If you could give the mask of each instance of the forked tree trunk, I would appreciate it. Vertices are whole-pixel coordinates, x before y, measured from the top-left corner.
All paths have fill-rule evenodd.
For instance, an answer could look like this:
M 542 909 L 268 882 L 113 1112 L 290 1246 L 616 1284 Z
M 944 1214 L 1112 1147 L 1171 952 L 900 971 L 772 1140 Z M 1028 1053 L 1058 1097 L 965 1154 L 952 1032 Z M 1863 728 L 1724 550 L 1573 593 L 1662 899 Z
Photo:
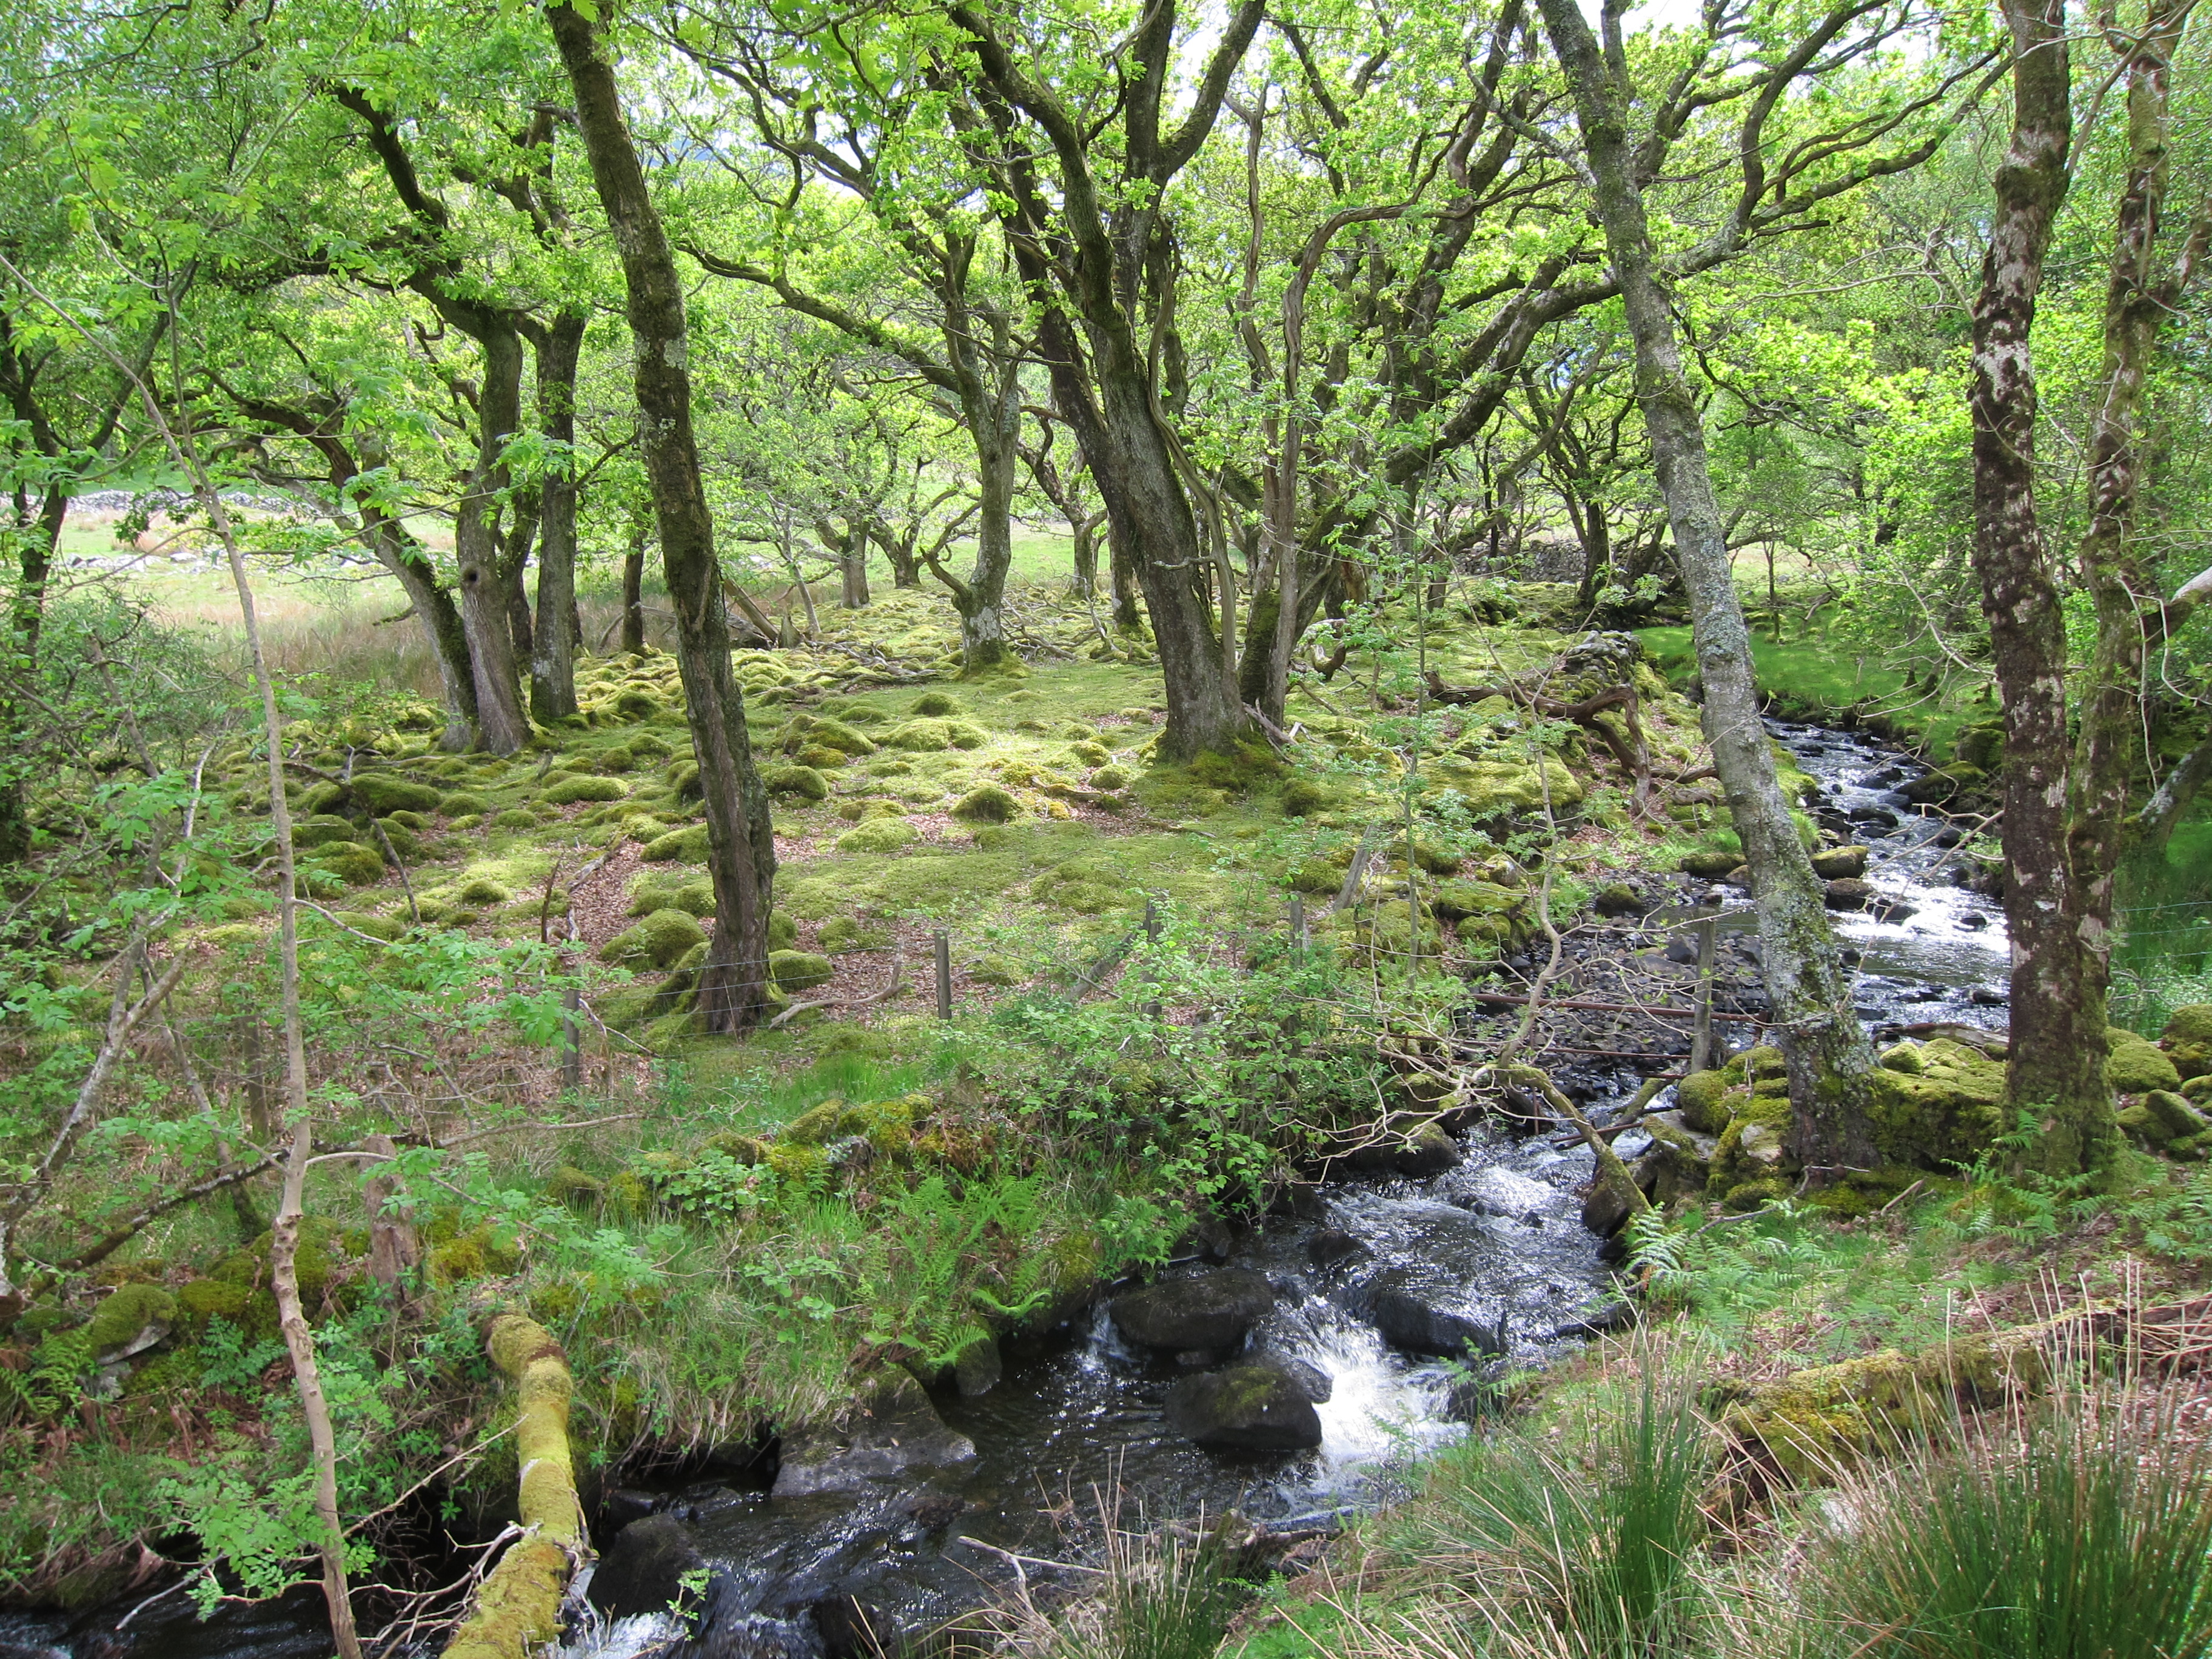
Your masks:
M 2013 122 L 2008 148 L 1994 180 L 1996 208 L 1972 319 L 1972 389 L 1974 518 L 1972 550 L 2006 720 L 2002 837 L 2007 865 L 2005 904 L 2013 952 L 2008 1104 L 2037 1114 L 2044 1133 L 2029 1161 L 2053 1172 L 2075 1172 L 2106 1160 L 2112 1151 L 2104 1009 L 2083 1006 L 2084 952 L 2069 862 L 2067 799 L 2070 757 L 2065 626 L 2059 591 L 2039 522 L 2035 471 L 2038 389 L 2029 342 L 2048 245 L 2068 185 L 2072 125 L 2065 0 L 2004 0 L 2013 47 Z
M 574 627 L 577 484 L 570 464 L 543 479 L 539 489 L 542 516 L 535 627 L 529 659 L 531 712 L 538 721 L 550 724 L 580 712 L 574 685 Z M 588 318 L 581 312 L 564 312 L 557 316 L 537 348 L 539 419 L 544 435 L 564 447 L 573 445 L 575 428 L 575 386 L 579 358 Z
M 495 754 L 514 754 L 529 741 L 530 732 L 520 699 L 510 610 L 501 577 L 497 531 L 501 497 L 510 478 L 499 456 L 520 424 L 520 338 L 509 328 L 488 326 L 479 337 L 486 370 L 478 410 L 480 448 L 457 512 L 456 545 L 461 612 L 470 649 L 480 742 Z
M 741 694 L 733 677 L 712 520 L 700 477 L 692 425 L 684 288 L 622 111 L 615 75 L 594 24 L 566 4 L 549 7 L 545 14 L 574 93 L 577 118 L 598 191 L 621 254 L 635 353 L 641 449 L 652 488 L 708 830 L 709 860 L 719 921 L 699 981 L 697 1009 L 708 1031 L 730 1032 L 757 1022 L 767 1004 L 768 929 L 775 866 L 768 796 L 752 763 Z
M 1713 494 L 1701 417 L 1682 370 L 1668 299 L 1655 272 L 1648 221 L 1632 166 L 1626 114 L 1628 88 L 1617 85 L 1577 0 L 1541 0 L 1547 28 L 1571 90 L 1594 185 L 1593 196 L 1636 349 L 1637 391 L 1692 605 L 1695 648 L 1705 690 L 1703 725 L 1748 866 L 1759 924 L 1763 973 L 1776 1034 L 1787 1060 L 1794 1119 L 1791 1150 L 1818 1178 L 1876 1164 L 1865 1098 L 1874 1060 L 1827 921 L 1822 891 L 1779 787 L 1771 747 L 1760 718 L 1747 629 L 1732 579 L 1723 523 Z

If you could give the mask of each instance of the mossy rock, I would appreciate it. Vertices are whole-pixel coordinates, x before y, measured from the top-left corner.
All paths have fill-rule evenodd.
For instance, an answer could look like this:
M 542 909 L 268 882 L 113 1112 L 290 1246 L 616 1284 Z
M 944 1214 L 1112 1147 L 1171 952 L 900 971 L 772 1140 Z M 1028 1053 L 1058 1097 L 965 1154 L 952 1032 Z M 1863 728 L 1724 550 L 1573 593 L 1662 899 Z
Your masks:
M 1441 877 L 1457 876 L 1464 862 L 1460 855 L 1443 845 L 1416 836 L 1412 842 L 1411 854 L 1413 865 L 1428 874 Z M 1392 848 L 1392 858 L 1402 863 L 1407 849 L 1403 842 Z
M 122 1348 L 154 1326 L 165 1329 L 174 1321 L 178 1311 L 177 1297 L 167 1290 L 152 1284 L 133 1282 L 120 1285 L 100 1303 L 84 1329 L 84 1337 L 95 1358 Z
M 2160 1034 L 2160 1043 L 2184 1080 L 2212 1073 L 2212 1004 L 2191 1004 L 2176 1008 Z
M 804 728 L 805 740 L 809 745 L 836 751 L 848 757 L 864 757 L 877 752 L 876 744 L 848 724 L 836 719 L 817 716 Z
M 817 768 L 804 765 L 789 765 L 766 769 L 762 775 L 762 781 L 770 794 L 812 801 L 825 800 L 830 793 L 830 784 Z
M 598 1209 L 605 1195 L 605 1182 L 573 1165 L 563 1164 L 557 1167 L 547 1179 L 541 1191 L 541 1196 L 550 1201 L 591 1212 Z
M 447 1286 L 514 1273 L 520 1264 L 520 1254 L 512 1243 L 500 1238 L 487 1222 L 434 1245 L 428 1252 L 424 1261 L 428 1278 L 434 1285 Z
M 1499 761 L 1471 761 L 1447 755 L 1436 762 L 1436 779 L 1461 795 L 1468 816 L 1478 820 L 1492 820 L 1543 811 L 1547 800 L 1552 809 L 1560 812 L 1580 805 L 1587 795 L 1584 787 L 1564 762 L 1546 755 L 1537 765 Z
M 777 1140 L 790 1145 L 818 1145 L 836 1137 L 839 1121 L 845 1109 L 845 1103 L 842 1097 L 832 1097 L 802 1112 L 787 1122 L 779 1133 Z
M 380 852 L 356 842 L 331 842 L 316 849 L 307 863 L 351 886 L 368 886 L 381 881 L 386 869 Z
M 1294 866 L 1287 876 L 1287 883 L 1293 890 L 1313 895 L 1334 894 L 1342 887 L 1345 872 L 1323 859 L 1309 859 Z
M 895 852 L 919 839 L 919 832 L 902 817 L 880 817 L 864 822 L 839 837 L 836 844 L 840 852 L 884 854 Z
M 885 733 L 882 740 L 883 747 L 914 753 L 945 751 L 951 748 L 951 723 L 942 719 L 917 719 L 907 722 Z
M 944 691 L 932 690 L 922 694 L 910 705 L 908 712 L 915 716 L 927 718 L 939 718 L 964 712 L 964 706 L 958 699 Z
M 583 757 L 596 772 L 609 775 L 627 774 L 635 769 L 638 763 L 636 756 L 628 745 L 616 744 L 602 750 L 593 755 Z
M 2110 1049 L 2106 1067 L 2107 1084 L 2118 1094 L 2139 1094 L 2155 1090 L 2178 1091 L 2184 1079 L 2169 1054 L 2136 1033 L 2115 1026 L 2107 1030 Z
M 981 823 L 1005 823 L 1019 813 L 1019 804 L 1009 792 L 998 785 L 987 783 L 979 786 L 961 797 L 951 808 L 951 816 L 964 822 Z
M 1188 767 L 1188 776 L 1196 783 L 1234 795 L 1246 794 L 1279 776 L 1284 769 L 1282 761 L 1271 750 L 1249 744 L 1240 744 L 1229 752 L 1208 750 L 1195 757 Z
M 210 1322 L 220 1318 L 244 1330 L 256 1326 L 256 1292 L 246 1285 L 214 1278 L 204 1278 L 189 1281 L 175 1293 L 180 1321 L 195 1332 L 203 1330 Z M 261 1293 L 267 1301 L 267 1323 L 272 1328 L 276 1321 L 273 1298 Z
M 611 705 L 612 712 L 623 719 L 639 721 L 653 720 L 665 711 L 667 706 L 660 696 L 636 686 L 630 686 L 617 696 Z
M 640 850 L 640 858 L 647 862 L 700 862 L 706 859 L 708 850 L 708 833 L 706 825 L 701 824 L 671 831 L 646 842 Z
M 829 983 L 836 969 L 827 956 L 790 949 L 771 951 L 769 963 L 770 978 L 778 990 L 793 994 Z
M 536 828 L 540 821 L 536 813 L 526 808 L 517 807 L 498 812 L 490 821 L 495 828 L 508 830 L 529 830 Z
M 1071 745 L 1068 752 L 1080 767 L 1086 770 L 1105 766 L 1112 760 L 1111 751 L 1100 744 L 1094 742 L 1080 742 Z
M 295 1262 L 295 1273 L 303 1300 L 319 1298 L 328 1285 L 335 1267 L 334 1252 L 343 1245 L 343 1229 L 327 1218 L 309 1215 L 302 1219 Z M 230 1253 L 216 1264 L 209 1277 L 252 1290 L 265 1291 L 271 1282 L 270 1255 L 273 1236 L 265 1231 L 252 1242 Z
M 405 926 L 398 919 L 350 911 L 332 912 L 334 920 L 354 931 L 389 943 L 398 941 L 406 933 Z
M 1939 1037 L 1919 1046 L 1919 1071 L 1908 1073 L 1886 1063 L 1870 1074 L 1868 1100 L 1875 1144 L 1887 1162 L 1923 1169 L 1940 1169 L 1973 1163 L 2002 1130 L 2006 1068 L 1973 1048 Z
M 963 964 L 963 970 L 967 979 L 975 983 L 998 988 L 1011 987 L 1023 982 L 1024 976 L 1018 967 L 1009 958 L 994 955 L 986 955 Z
M 453 897 L 456 902 L 480 909 L 507 903 L 513 898 L 513 892 L 502 884 L 489 877 L 479 876 L 466 881 L 455 891 Z
M 374 815 L 381 816 L 402 810 L 425 814 L 440 810 L 441 798 L 439 790 L 431 785 L 412 781 L 386 772 L 370 770 L 356 772 L 350 782 L 351 794 Z
M 641 764 L 650 760 L 665 759 L 675 752 L 671 744 L 649 732 L 632 734 L 626 741 L 624 747 L 638 763 Z
M 437 811 L 448 818 L 483 816 L 491 811 L 490 803 L 481 794 L 459 790 L 440 797 Z
M 1787 1099 L 1753 1096 L 1739 1097 L 1735 1109 L 1720 1138 L 1712 1159 L 1710 1183 L 1713 1189 L 1726 1194 L 1741 1184 L 1777 1178 L 1795 1170 L 1784 1146 L 1791 1124 L 1791 1109 Z
M 1528 896 L 1516 890 L 1487 881 L 1462 879 L 1438 883 L 1430 895 L 1429 904 L 1439 917 L 1454 921 L 1474 916 L 1508 916 L 1521 909 Z
M 799 765 L 814 769 L 818 771 L 834 770 L 847 764 L 851 757 L 841 750 L 820 745 L 808 744 L 799 750 L 793 759 Z
M 714 915 L 716 902 L 712 879 L 702 878 L 669 883 L 663 878 L 650 878 L 640 880 L 627 914 L 640 917 L 664 908 L 674 908 L 701 919 Z
M 614 777 L 580 774 L 568 776 L 544 791 L 539 798 L 548 805 L 562 805 L 585 802 L 610 802 L 625 799 L 629 793 L 627 786 Z
M 1684 1124 L 1698 1133 L 1717 1136 L 1725 1133 L 1743 1096 L 1733 1092 L 1729 1079 L 1718 1070 L 1692 1072 L 1676 1085 L 1676 1093 Z
M 878 925 L 865 924 L 848 917 L 836 917 L 825 923 L 817 930 L 817 943 L 823 951 L 831 954 L 879 949 L 890 943 L 889 928 Z
M 355 841 L 359 832 L 356 826 L 349 820 L 339 816 L 319 813 L 295 822 L 292 830 L 292 842 L 295 848 L 306 850 Z
M 2175 1091 L 2159 1090 L 2146 1092 L 2136 1103 L 2118 1114 L 2122 1128 L 2152 1146 L 2166 1146 L 2181 1140 L 2192 1140 L 2212 1126 L 2185 1097 Z
M 1700 848 L 1686 853 L 1677 860 L 1677 868 L 1686 873 L 1704 879 L 1717 879 L 1727 875 L 1743 862 L 1741 852 Z
M 1886 1069 L 1910 1075 L 1919 1075 L 1923 1068 L 1923 1057 L 1918 1045 L 1909 1042 L 1899 1043 L 1882 1052 L 1878 1061 Z
M 687 952 L 706 942 L 706 935 L 697 921 L 686 912 L 672 908 L 653 912 L 630 928 L 610 939 L 599 953 L 603 960 L 632 967 L 645 966 L 663 969 L 672 968 Z

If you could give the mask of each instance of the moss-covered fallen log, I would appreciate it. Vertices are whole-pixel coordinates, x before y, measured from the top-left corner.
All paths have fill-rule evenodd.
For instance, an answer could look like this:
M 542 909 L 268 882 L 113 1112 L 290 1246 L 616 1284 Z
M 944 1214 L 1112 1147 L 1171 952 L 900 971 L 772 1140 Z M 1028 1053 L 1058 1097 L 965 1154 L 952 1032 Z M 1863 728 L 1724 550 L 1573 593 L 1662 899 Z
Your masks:
M 561 1607 L 570 1579 L 587 1553 L 584 1521 L 575 1488 L 568 1423 L 574 1381 L 562 1349 L 549 1333 L 526 1316 L 504 1316 L 494 1320 L 487 1336 L 487 1351 L 495 1365 L 515 1387 L 520 1521 L 524 1535 L 511 1544 L 480 1588 L 467 1616 L 444 1651 L 447 1659 L 524 1659 L 558 1637 Z

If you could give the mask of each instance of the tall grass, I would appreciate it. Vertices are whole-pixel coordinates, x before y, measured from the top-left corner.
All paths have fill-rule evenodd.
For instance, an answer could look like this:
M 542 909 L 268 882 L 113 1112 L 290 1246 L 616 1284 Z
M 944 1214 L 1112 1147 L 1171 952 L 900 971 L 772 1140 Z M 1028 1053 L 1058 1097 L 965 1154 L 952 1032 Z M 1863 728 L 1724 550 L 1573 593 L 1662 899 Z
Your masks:
M 1713 1476 L 1713 1438 L 1684 1382 L 1649 1361 L 1626 1395 L 1588 1419 L 1581 1432 L 1557 1440 L 1529 1430 L 1509 1431 L 1446 1456 L 1418 1507 L 1417 1530 L 1390 1540 L 1421 1557 L 1424 1577 L 1438 1585 L 1467 1652 L 1571 1656 L 1576 1659 L 1657 1659 L 1694 1653 L 1715 1610 L 1705 1563 L 1707 1525 L 1700 1502 Z M 1362 1632 L 1359 1650 L 1401 1659 L 1438 1647 L 1442 1626 L 1433 1619 Z
M 1960 1451 L 1917 1451 L 1832 1506 L 1835 1520 L 1813 1544 L 1785 1626 L 1765 1649 L 1807 1659 L 2183 1659 L 2212 1649 L 2212 1496 L 2203 1451 L 2169 1407 L 2148 1407 L 2123 1391 L 2074 1393 L 1970 1435 Z
M 1000 1615 L 1009 1650 L 1029 1659 L 1212 1659 L 1237 1614 L 1251 1596 L 1252 1586 L 1233 1576 L 1231 1560 L 1215 1534 L 1125 1528 L 1121 1523 L 1121 1498 L 1117 1492 L 1096 1494 L 1103 1541 L 1090 1593 L 1054 1611 L 1044 1611 L 1030 1595 L 1026 1579 Z

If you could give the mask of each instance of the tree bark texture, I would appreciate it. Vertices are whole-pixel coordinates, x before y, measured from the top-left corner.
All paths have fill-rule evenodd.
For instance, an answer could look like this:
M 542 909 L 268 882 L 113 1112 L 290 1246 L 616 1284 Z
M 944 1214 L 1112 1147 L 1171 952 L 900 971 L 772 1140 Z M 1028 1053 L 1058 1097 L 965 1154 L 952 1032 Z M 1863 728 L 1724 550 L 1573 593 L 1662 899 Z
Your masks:
M 577 487 L 572 458 L 565 456 L 560 466 L 540 482 L 541 522 L 535 624 L 529 659 L 531 712 L 537 720 L 549 724 L 579 714 L 574 683 L 574 630 Z M 538 392 L 541 431 L 565 451 L 574 445 L 575 428 L 575 389 L 579 359 L 588 319 L 585 313 L 564 311 L 556 317 L 537 345 Z
M 635 351 L 640 447 L 652 489 L 708 831 L 710 870 L 717 903 L 717 927 L 700 980 L 697 1010 L 708 1031 L 727 1032 L 756 1024 L 767 1005 L 768 930 L 775 866 L 768 795 L 752 762 L 741 694 L 733 677 L 712 520 L 701 482 L 692 422 L 683 283 L 621 108 L 617 80 L 597 29 L 570 5 L 548 7 L 547 19 L 570 81 L 594 181 L 620 252 Z
M 1657 278 L 1639 182 L 1632 171 L 1626 113 L 1629 89 L 1618 82 L 1576 0 L 1541 0 L 1546 26 L 1572 91 L 1600 218 L 1636 350 L 1637 392 L 1692 605 L 1696 653 L 1705 690 L 1702 722 L 1750 872 L 1759 926 L 1763 974 L 1779 1044 L 1787 1058 L 1793 1111 L 1792 1150 L 1808 1168 L 1827 1175 L 1876 1164 L 1865 1097 L 1874 1058 L 1827 921 L 1822 892 L 1779 787 L 1771 744 L 1761 720 L 1747 625 L 1733 581 L 1723 522 L 1713 493 L 1701 417 L 1682 371 L 1668 297 Z
M 2057 582 L 2039 520 L 2035 471 L 2038 392 L 2029 340 L 2053 224 L 2068 188 L 2072 125 L 2064 0 L 2007 0 L 2004 10 L 2013 44 L 2013 120 L 2008 149 L 1994 179 L 1996 207 L 1972 321 L 1972 551 L 2006 721 L 2002 835 L 2007 866 L 2005 904 L 2013 952 L 2008 1103 L 2037 1114 L 2044 1132 L 2032 1161 L 2050 1171 L 2074 1173 L 2108 1158 L 2115 1145 L 2105 1071 L 2107 1048 L 2103 1006 L 2085 1007 L 2081 994 L 2087 971 L 2069 862 L 2067 799 L 2070 756 L 2065 627 Z
M 629 542 L 622 569 L 621 650 L 633 655 L 642 655 L 646 647 L 645 617 L 641 594 L 646 549 L 653 531 L 653 514 L 650 501 L 640 503 L 631 514 Z
M 520 699 L 508 599 L 500 575 L 499 500 L 509 483 L 508 470 L 500 456 L 519 426 L 522 355 L 520 337 L 509 327 L 488 325 L 479 336 L 486 371 L 478 405 L 478 452 L 458 506 L 455 543 L 461 612 L 470 649 L 479 735 L 483 746 L 498 754 L 513 754 L 528 743 L 530 732 Z

